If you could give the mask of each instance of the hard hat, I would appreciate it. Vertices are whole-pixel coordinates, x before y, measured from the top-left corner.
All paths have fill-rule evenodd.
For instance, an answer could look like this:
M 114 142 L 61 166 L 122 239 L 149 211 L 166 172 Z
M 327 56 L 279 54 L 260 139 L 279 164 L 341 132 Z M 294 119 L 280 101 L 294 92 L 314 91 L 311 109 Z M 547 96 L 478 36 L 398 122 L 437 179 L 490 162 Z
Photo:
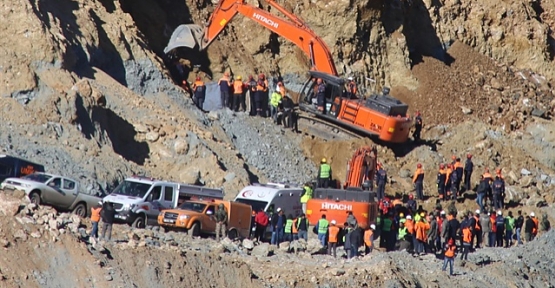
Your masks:
M 422 166 L 421 162 L 420 164 L 419 162 L 417 165 L 417 168 L 421 168 Z
M 412 216 L 411 215 L 407 215 L 406 218 L 407 220 L 411 220 L 412 218 Z
M 352 75 L 351 77 L 348 77 L 349 82 L 350 81 L 354 80 L 353 79 Z
M 455 244 L 453 239 L 451 238 L 448 242 L 449 245 L 454 245 Z
M 535 217 L 535 213 L 533 212 L 531 212 L 530 215 L 531 217 Z
M 370 228 L 374 230 L 375 228 L 376 230 L 376 227 L 373 223 L 372 225 L 371 223 Z
M 325 157 L 321 159 L 321 163 L 327 163 L 327 159 Z
M 451 160 L 456 160 L 456 156 L 454 155 L 453 154 L 451 158 L 453 159 Z
M 403 218 L 401 217 L 404 217 L 404 215 L 405 214 L 401 213 L 400 212 L 399 217 Z
M 420 215 L 421 217 L 425 217 L 426 215 L 426 213 L 425 212 L 421 212 Z
M 440 213 L 441 215 L 445 215 L 446 213 L 446 212 L 442 210 Z
M 472 154 L 467 154 L 467 158 L 470 159 L 472 158 Z
M 238 75 L 240 76 L 237 76 L 237 80 L 242 80 L 242 76 Z
M 336 221 L 334 220 L 332 220 L 331 223 L 332 225 L 336 225 Z
M 200 75 L 199 77 L 198 75 L 196 78 L 196 81 L 200 81 L 201 79 Z
M 282 210 L 279 206 L 276 211 L 277 212 L 283 211 Z
M 500 209 L 498 212 L 497 210 L 497 215 L 502 215 L 502 211 Z
M 440 164 L 439 167 L 440 169 L 444 169 L 445 167 L 445 165 L 444 164 Z
M 259 76 L 259 78 L 263 78 L 261 79 L 265 78 L 265 74 L 264 73 L 260 73 Z
M 413 194 L 409 194 L 409 199 L 413 199 L 414 197 L 414 195 Z
M 479 209 L 475 211 L 476 214 L 480 214 L 480 210 Z

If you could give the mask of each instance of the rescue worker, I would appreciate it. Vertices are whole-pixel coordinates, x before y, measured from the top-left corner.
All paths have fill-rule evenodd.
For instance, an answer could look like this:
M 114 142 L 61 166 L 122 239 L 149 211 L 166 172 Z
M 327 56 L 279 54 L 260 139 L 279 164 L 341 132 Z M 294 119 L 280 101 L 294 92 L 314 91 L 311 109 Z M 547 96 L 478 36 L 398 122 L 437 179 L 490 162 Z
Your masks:
M 303 213 L 306 213 L 306 207 L 308 200 L 312 199 L 313 191 L 310 183 L 308 182 L 306 182 L 303 187 L 303 191 L 300 200 L 300 202 L 302 206 Z
M 416 241 L 417 246 L 415 249 L 415 254 L 424 255 L 425 253 L 425 243 L 427 243 L 427 235 L 426 231 L 430 228 L 430 224 L 425 221 L 425 214 L 423 211 L 420 215 L 421 218 L 419 220 L 415 225 L 415 233 L 417 241 L 417 243 Z
M 417 168 L 414 174 L 412 182 L 413 182 L 417 195 L 418 200 L 423 200 L 424 194 L 423 196 L 423 192 L 424 171 L 422 168 L 422 164 L 418 163 Z
M 284 95 L 286 95 L 286 90 L 284 85 L 283 82 L 279 81 L 277 84 L 276 91 L 283 96 Z
M 499 178 L 503 183 L 503 190 L 500 196 L 499 200 L 501 208 L 499 209 L 504 209 L 504 205 L 505 191 L 505 181 L 503 176 L 502 175 L 502 170 L 498 168 L 497 170 L 496 168 L 496 178 L 499 177 Z
M 415 253 L 418 245 L 417 243 L 416 236 L 415 223 L 411 215 L 406 215 L 404 226 L 406 229 L 407 235 L 405 236 L 406 240 L 410 243 L 410 247 L 409 250 L 410 250 L 414 253 Z
M 271 95 L 270 105 L 271 111 L 271 116 L 275 124 L 280 124 L 278 121 L 278 108 L 282 98 L 282 95 L 276 91 L 274 91 Z
M 461 160 L 460 158 L 456 158 L 454 165 L 454 169 L 457 174 L 456 186 L 456 190 L 457 192 L 461 191 L 460 186 L 461 183 L 463 178 L 463 174 L 464 168 L 461 162 Z
M 359 227 L 354 227 L 353 225 L 349 225 L 352 229 L 352 231 L 350 235 L 350 242 L 351 246 L 350 253 L 350 258 L 358 257 L 358 250 L 361 245 L 361 241 L 363 238 L 363 236 Z M 393 238 L 393 245 L 392 249 L 394 249 L 395 242 Z
M 477 197 L 476 201 L 482 211 L 485 211 L 484 199 L 485 199 L 487 191 L 489 190 L 489 181 L 483 178 L 483 176 L 481 176 L 480 184 L 479 185 L 477 189 Z
M 467 154 L 467 157 L 464 168 L 464 182 L 465 190 L 467 191 L 471 190 L 471 177 L 473 170 L 474 165 L 472 161 L 472 156 L 471 154 Z
M 317 107 L 318 111 L 322 113 L 323 114 L 325 113 L 326 103 L 326 99 L 325 95 L 326 91 L 326 87 L 321 78 L 318 78 L 317 81 L 316 93 Z
M 462 227 L 462 239 L 463 251 L 461 255 L 461 260 L 467 260 L 469 251 L 471 249 L 471 245 L 472 237 L 471 227 L 467 225 L 467 226 Z
M 516 235 L 517 245 L 519 245 L 523 244 L 522 239 L 522 234 L 521 236 L 522 230 L 522 228 L 524 224 L 524 218 L 522 215 L 522 211 L 520 210 L 518 210 L 517 214 L 519 215 L 515 221 L 515 231 Z
M 280 208 L 277 209 L 278 214 L 275 231 L 276 231 L 276 240 L 275 238 L 276 243 L 275 245 L 279 246 L 280 243 L 284 241 L 284 227 L 286 223 L 287 220 L 283 210 Z
M 532 240 L 536 238 L 539 228 L 539 220 L 535 217 L 535 213 L 531 211 L 530 216 L 534 224 L 532 230 Z
M 386 251 L 392 251 L 392 246 L 394 249 L 395 243 L 390 242 L 394 242 L 395 236 L 395 229 L 393 221 L 393 215 L 392 213 L 388 213 L 386 218 L 382 220 L 382 224 L 380 240 L 380 247 L 386 248 Z
M 505 188 L 504 181 L 498 176 L 496 176 L 494 181 L 493 182 L 492 192 L 493 196 L 493 205 L 494 209 L 498 210 L 502 209 L 502 195 L 504 195 Z
M 216 241 L 219 242 L 220 240 L 220 234 L 222 237 L 226 237 L 227 229 L 226 229 L 228 218 L 228 214 L 225 208 L 223 203 L 218 204 L 218 208 L 215 213 L 214 216 L 216 223 Z
M 369 181 L 370 184 L 368 188 L 369 190 L 373 190 L 373 185 L 372 181 L 374 180 L 378 164 L 376 160 L 374 151 L 366 150 L 362 165 L 363 166 L 364 174 L 362 181 Z
M 318 186 L 322 188 L 328 188 L 330 183 L 332 179 L 332 171 L 331 166 L 327 163 L 327 159 L 325 157 L 321 159 L 321 163 L 318 172 Z
M 269 83 L 264 73 L 260 73 L 258 77 L 258 80 L 261 80 L 264 84 L 266 88 L 263 94 L 262 99 L 262 103 L 261 101 L 262 107 L 262 115 L 263 117 L 267 117 L 268 116 L 268 112 L 269 92 Z
M 483 231 L 482 224 L 480 218 L 480 210 L 476 210 L 474 217 L 473 215 L 474 220 L 473 222 L 475 226 L 474 226 L 471 244 L 471 248 L 473 243 L 475 239 L 476 240 L 476 244 L 475 249 L 479 249 L 481 244 L 482 244 L 483 239 L 482 235 L 482 229 Z
M 331 226 L 329 227 L 328 246 L 327 253 L 328 255 L 332 255 L 332 249 L 333 251 L 333 257 L 336 258 L 336 252 L 338 240 L 339 231 L 340 231 L 339 227 L 336 226 L 336 222 L 337 221 L 333 220 L 331 222 Z
M 344 228 L 342 232 L 343 237 L 342 238 L 344 245 L 344 250 L 348 259 L 352 258 L 351 257 L 351 237 L 350 237 L 353 230 L 348 223 L 345 222 L 344 224 Z
M 533 231 L 535 227 L 535 224 L 531 217 L 532 213 L 533 215 L 533 211 L 530 215 L 530 216 L 526 216 L 525 224 L 524 229 L 524 238 L 527 243 L 533 240 Z
M 448 201 L 451 197 L 450 197 L 452 193 L 451 186 L 451 181 L 452 183 L 451 177 L 452 179 L 453 169 L 452 164 L 447 164 L 447 168 L 445 172 L 446 173 L 445 184 L 445 194 L 444 201 Z
M 347 90 L 347 96 L 351 99 L 356 99 L 357 89 L 357 85 L 353 78 L 354 77 L 348 77 Z
M 450 180 L 451 196 L 450 198 L 453 200 L 456 200 L 458 196 L 458 192 L 457 183 L 459 183 L 459 174 L 456 169 L 455 171 L 455 167 L 456 166 L 452 165 L 452 172 L 450 176 Z
M 482 247 L 484 247 L 487 245 L 489 246 L 488 240 L 489 238 L 489 234 L 491 231 L 491 223 L 489 213 L 482 213 L 479 219 L 482 231 Z M 481 210 L 484 211 L 486 210 Z
M 548 232 L 550 229 L 550 223 L 548 219 L 548 215 L 545 213 L 542 214 L 542 219 L 540 223 L 540 227 L 539 231 L 542 232 Z
M 443 241 L 443 246 L 440 247 L 444 248 L 442 247 L 448 244 L 447 243 L 449 239 L 449 226 L 448 228 L 449 220 L 447 217 L 445 211 L 441 211 L 440 214 L 441 219 L 442 217 L 441 234 L 441 238 Z
M 264 102 L 268 100 L 264 98 L 267 98 L 268 87 L 265 81 L 264 82 L 263 74 L 260 75 L 258 79 L 256 88 L 256 92 L 254 93 L 255 97 L 254 98 L 256 109 L 256 115 L 261 117 L 265 117 L 265 110 L 268 109 L 264 107 Z
M 486 166 L 485 171 L 482 176 L 484 178 L 482 179 L 486 179 L 491 185 L 493 182 L 493 178 L 489 171 L 489 170 Z M 488 191 L 486 195 L 486 199 L 489 201 L 490 205 L 494 205 L 493 204 L 492 187 L 490 184 L 490 188 Z M 484 204 L 485 206 L 487 205 L 485 204 Z
M 115 210 L 112 202 L 103 202 L 103 206 L 101 210 L 101 217 L 103 224 L 102 230 L 100 238 L 105 240 L 106 241 L 110 241 L 111 239 L 112 227 L 114 221 L 115 215 Z
M 231 108 L 230 90 L 231 88 L 230 76 L 229 72 L 225 72 L 223 77 L 218 81 L 218 84 L 220 88 L 220 93 L 221 99 L 220 97 L 222 109 L 228 107 L 226 108 Z
M 497 227 L 496 223 L 497 221 L 497 217 L 495 211 L 491 211 L 490 214 L 490 224 L 491 228 L 488 239 L 488 246 L 491 247 L 495 247 L 497 234 Z
M 502 215 L 502 211 L 499 210 L 497 213 L 496 222 L 496 247 L 503 247 L 504 234 L 505 226 L 505 219 Z
M 293 110 L 294 108 L 294 103 L 290 97 L 284 94 L 278 106 L 278 111 L 282 113 L 282 117 L 281 118 L 283 122 L 284 127 L 286 128 L 290 128 L 294 131 L 296 131 L 296 120 L 295 115 Z M 279 123 L 279 118 L 278 120 L 278 125 Z
M 436 217 L 432 214 L 428 215 L 429 230 L 427 230 L 427 244 L 431 252 L 436 253 L 436 244 L 438 236 L 439 229 L 438 227 L 438 223 Z
M 270 243 L 272 245 L 277 245 L 278 241 L 278 236 L 277 225 L 280 215 L 279 217 L 279 213 L 281 213 L 281 209 L 279 206 L 276 210 L 276 212 L 272 212 L 270 217 L 271 233 L 272 231 Z
M 193 97 L 194 95 L 193 101 L 197 107 L 199 109 L 203 110 L 203 104 L 205 100 L 206 92 L 206 87 L 200 76 L 197 76 L 194 83 L 192 87 L 193 93 Z
M 444 254 L 444 263 L 442 269 L 442 271 L 446 271 L 447 265 L 448 264 L 449 264 L 450 270 L 450 276 L 454 276 L 453 272 L 454 260 L 456 256 L 456 250 L 455 241 L 451 238 L 447 243 L 447 248 Z
M 417 204 L 416 200 L 414 200 L 414 196 L 412 193 L 408 195 L 408 199 L 409 198 L 406 204 L 407 209 L 408 209 L 411 214 L 416 212 Z
M 245 87 L 246 88 L 244 83 L 242 81 L 242 76 L 238 75 L 233 84 L 233 92 L 234 90 L 233 99 L 232 110 L 238 113 L 239 109 L 240 108 L 243 112 L 245 109 L 245 107 L 240 107 L 242 104 L 243 103 L 242 98 Z
M 512 240 L 513 232 L 515 224 L 515 220 L 513 216 L 512 211 L 509 211 L 507 217 L 505 217 L 505 247 L 508 248 L 512 246 Z
M 445 189 L 446 178 L 447 176 L 445 166 L 444 164 L 440 164 L 436 182 L 438 190 L 438 194 L 440 199 L 446 200 Z
M 421 140 L 421 133 L 423 125 L 422 119 L 421 115 L 419 111 L 416 111 L 415 116 L 415 129 L 412 136 L 413 136 L 414 141 L 417 142 Z
M 365 231 L 364 235 L 365 253 L 366 255 L 372 252 L 373 250 L 374 232 L 376 228 L 377 227 L 373 224 L 371 224 L 369 228 Z
M 98 225 L 100 221 L 100 216 L 102 208 L 103 202 L 99 201 L 96 207 L 91 207 L 91 216 L 92 230 L 90 236 L 90 237 L 92 241 L 96 241 L 98 238 Z
M 378 169 L 376 175 L 377 191 L 377 195 L 378 201 L 379 201 L 385 197 L 385 187 L 387 180 L 387 173 L 384 168 L 382 164 L 378 161 L 377 167 Z
M 262 242 L 264 239 L 264 235 L 267 227 L 269 223 L 269 219 L 267 215 L 263 210 L 264 209 L 260 209 L 255 216 L 255 226 L 256 224 L 255 233 L 255 240 L 258 241 Z
M 299 239 L 304 239 L 306 243 L 308 240 L 308 230 L 309 224 L 308 219 L 307 219 L 305 214 L 303 213 L 298 220 L 297 225 L 298 235 Z
M 450 211 L 448 217 L 448 224 L 447 241 L 451 239 L 455 241 L 457 237 L 457 233 L 459 230 L 461 226 L 460 222 L 456 219 L 456 215 L 455 211 Z
M 300 219 L 300 216 L 297 215 L 297 216 L 293 218 L 292 233 L 292 239 L 294 240 L 298 240 L 298 231 L 297 224 Z
M 285 223 L 284 230 L 284 240 L 289 242 L 293 241 L 293 224 L 294 226 L 293 215 L 291 214 L 289 214 Z
M 409 241 L 408 236 L 409 235 L 406 227 L 405 226 L 406 219 L 400 219 L 399 223 L 399 227 L 397 235 L 396 251 L 397 250 L 404 251 L 402 250 L 408 251 L 410 250 L 411 244 Z
M 353 227 L 356 228 L 358 225 L 357 220 L 353 214 L 352 210 L 351 212 L 350 210 L 348 213 L 347 219 L 347 223 Z
M 248 99 L 245 101 L 248 107 L 247 108 L 248 111 L 250 116 L 254 116 L 256 115 L 256 111 L 255 96 L 257 83 L 252 75 L 249 75 L 248 82 L 247 80 L 246 85 L 248 92 Z
M 315 228 L 317 232 L 318 238 L 318 239 L 322 245 L 322 246 L 326 246 L 326 236 L 328 231 L 329 223 L 327 219 L 326 221 L 326 215 L 324 214 L 322 214 L 321 218 L 318 222 Z

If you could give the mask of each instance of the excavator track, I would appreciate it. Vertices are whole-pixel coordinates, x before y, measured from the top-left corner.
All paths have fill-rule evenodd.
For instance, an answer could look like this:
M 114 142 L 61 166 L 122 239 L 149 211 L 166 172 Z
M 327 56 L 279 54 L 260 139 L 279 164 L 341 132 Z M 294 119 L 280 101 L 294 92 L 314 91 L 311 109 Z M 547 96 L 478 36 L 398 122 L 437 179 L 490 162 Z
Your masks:
M 299 131 L 305 135 L 310 136 L 314 138 L 319 138 L 327 141 L 331 140 L 335 140 L 360 139 L 364 137 L 347 129 L 329 122 L 325 120 L 317 118 L 310 113 L 298 111 L 298 125 Z

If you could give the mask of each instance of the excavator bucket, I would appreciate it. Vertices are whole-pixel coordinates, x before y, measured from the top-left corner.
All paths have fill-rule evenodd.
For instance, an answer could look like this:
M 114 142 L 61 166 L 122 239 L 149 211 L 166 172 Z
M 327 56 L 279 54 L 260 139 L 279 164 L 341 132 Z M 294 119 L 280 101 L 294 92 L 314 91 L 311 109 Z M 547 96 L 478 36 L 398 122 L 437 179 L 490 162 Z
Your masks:
M 172 50 L 176 48 L 183 47 L 187 47 L 193 49 L 197 46 L 200 51 L 204 48 L 202 44 L 202 40 L 204 36 L 204 30 L 201 26 L 194 24 L 182 24 L 176 28 L 172 34 L 167 46 L 165 46 L 164 53 L 168 53 Z

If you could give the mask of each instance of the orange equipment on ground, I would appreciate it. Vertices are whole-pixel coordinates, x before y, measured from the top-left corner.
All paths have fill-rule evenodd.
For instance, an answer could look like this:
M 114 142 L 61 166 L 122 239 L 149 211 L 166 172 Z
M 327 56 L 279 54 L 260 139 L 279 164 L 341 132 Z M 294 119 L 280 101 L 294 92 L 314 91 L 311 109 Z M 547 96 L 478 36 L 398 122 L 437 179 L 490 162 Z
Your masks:
M 413 121 L 407 116 L 408 105 L 388 95 L 389 89 L 385 89 L 383 95 L 373 95 L 364 100 L 346 91 L 345 80 L 339 77 L 330 51 L 325 42 L 308 27 L 305 22 L 279 5 L 273 0 L 265 0 L 268 4 L 284 15 L 285 19 L 276 16 L 263 9 L 247 4 L 245 0 L 220 0 L 205 27 L 192 24 L 181 25 L 174 31 L 164 52 L 168 53 L 176 48 L 183 47 L 205 49 L 223 31 L 226 26 L 237 14 L 241 14 L 255 21 L 266 28 L 296 44 L 310 58 L 311 76 L 305 84 L 300 96 L 299 108 L 318 117 L 366 135 L 377 136 L 379 140 L 394 143 L 402 143 L 408 140 L 409 132 Z M 325 96 L 327 105 L 324 113 L 318 111 L 314 102 L 316 82 L 318 78 L 322 79 L 326 86 Z
M 364 146 L 356 150 L 348 164 L 347 169 L 346 181 L 344 184 L 344 188 L 353 187 L 363 187 L 366 180 L 370 181 L 374 181 L 376 170 L 377 172 L 377 164 L 378 160 L 377 155 L 377 148 L 368 146 Z M 367 152 L 370 153 L 372 160 L 369 164 L 370 171 L 368 173 L 368 178 L 369 179 L 365 179 L 365 173 L 367 168 L 366 157 Z M 364 187 L 368 189 L 372 187 Z
M 361 190 L 362 189 L 349 189 L 345 190 L 339 189 L 335 189 L 317 188 L 313 193 L 313 198 L 308 200 L 306 214 L 310 224 L 315 226 L 324 213 L 328 221 L 336 220 L 338 226 L 342 227 L 343 223 L 347 222 L 348 212 L 352 211 L 353 215 L 356 219 L 359 227 L 365 229 L 372 224 L 376 224 L 376 220 L 378 213 L 378 203 L 374 201 L 375 193 Z

